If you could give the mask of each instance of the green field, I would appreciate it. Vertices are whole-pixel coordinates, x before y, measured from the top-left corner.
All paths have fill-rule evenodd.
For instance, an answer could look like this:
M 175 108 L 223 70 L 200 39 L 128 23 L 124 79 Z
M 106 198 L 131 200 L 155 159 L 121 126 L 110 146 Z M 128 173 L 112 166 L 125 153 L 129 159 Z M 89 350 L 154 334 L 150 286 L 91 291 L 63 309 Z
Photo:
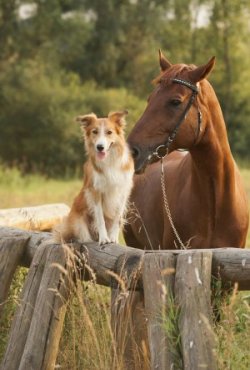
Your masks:
M 89 283 L 79 284 L 76 295 L 71 301 L 67 311 L 57 364 L 63 369 L 82 370 L 82 369 L 93 370 L 101 369 L 106 370 L 111 369 L 112 360 L 112 337 L 110 327 L 110 300 L 109 289 Z M 218 338 L 219 370 L 249 370 L 250 364 L 250 292 L 235 292 L 232 296 L 220 302 L 221 306 L 221 320 L 214 326 Z M 81 185 L 81 180 L 77 179 L 69 180 L 52 180 L 36 175 L 22 177 L 17 169 L 8 170 L 0 167 L 0 208 L 31 206 L 41 204 L 61 202 L 70 205 Z M 11 293 L 5 308 L 5 313 L 0 325 L 0 356 L 3 354 L 7 339 L 7 335 L 15 307 L 17 303 L 23 280 L 27 272 L 24 268 L 17 273 L 11 289 Z M 250 170 L 242 167 L 241 171 L 247 192 L 250 202 Z M 248 247 L 250 247 L 250 236 L 248 232 Z

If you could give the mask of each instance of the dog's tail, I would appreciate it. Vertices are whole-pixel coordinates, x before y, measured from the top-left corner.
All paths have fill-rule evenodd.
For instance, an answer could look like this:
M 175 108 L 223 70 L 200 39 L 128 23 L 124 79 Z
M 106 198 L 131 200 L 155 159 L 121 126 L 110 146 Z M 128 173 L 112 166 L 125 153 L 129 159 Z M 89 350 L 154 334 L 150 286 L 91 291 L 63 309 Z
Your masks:
M 70 241 L 71 237 L 68 223 L 68 219 L 66 216 L 62 221 L 62 222 L 54 226 L 53 230 L 52 231 L 52 235 L 53 241 L 57 244 L 63 244 Z

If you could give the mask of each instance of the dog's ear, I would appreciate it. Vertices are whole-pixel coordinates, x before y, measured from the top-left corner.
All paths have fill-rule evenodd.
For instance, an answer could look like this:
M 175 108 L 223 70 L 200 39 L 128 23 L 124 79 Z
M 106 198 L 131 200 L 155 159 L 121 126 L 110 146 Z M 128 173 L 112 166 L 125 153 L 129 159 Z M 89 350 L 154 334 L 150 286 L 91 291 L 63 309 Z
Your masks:
M 85 115 L 76 117 L 76 122 L 79 122 L 81 127 L 81 128 L 85 129 L 86 128 L 92 123 L 97 120 L 97 116 L 93 113 L 92 113 Z
M 116 112 L 110 112 L 108 115 L 108 119 L 121 127 L 124 127 L 126 124 L 125 117 L 128 113 L 128 111 L 126 110 L 122 111 Z

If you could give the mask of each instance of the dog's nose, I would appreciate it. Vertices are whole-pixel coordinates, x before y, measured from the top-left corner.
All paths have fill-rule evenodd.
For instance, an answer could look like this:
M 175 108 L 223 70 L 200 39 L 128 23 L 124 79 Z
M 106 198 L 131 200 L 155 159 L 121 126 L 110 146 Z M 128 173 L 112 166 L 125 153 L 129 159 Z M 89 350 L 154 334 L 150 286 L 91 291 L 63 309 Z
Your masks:
M 98 144 L 97 146 L 97 150 L 100 152 L 102 152 L 104 150 L 104 146 L 102 144 Z

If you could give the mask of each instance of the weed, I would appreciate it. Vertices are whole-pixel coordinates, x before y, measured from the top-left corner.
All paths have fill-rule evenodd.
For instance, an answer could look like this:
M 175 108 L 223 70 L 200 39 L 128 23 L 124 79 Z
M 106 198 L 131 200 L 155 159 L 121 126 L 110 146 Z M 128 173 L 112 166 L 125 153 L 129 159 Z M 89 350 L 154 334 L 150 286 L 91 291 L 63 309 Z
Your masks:
M 3 314 L 2 312 L 0 323 L 0 359 L 3 355 L 7 344 L 9 329 L 10 331 L 11 322 L 19 302 L 19 296 L 25 279 L 28 272 L 27 268 L 18 268 L 13 278 L 12 283 L 10 289 L 8 298 L 4 305 Z
M 167 334 L 169 349 L 173 362 L 173 369 L 183 369 L 182 357 L 181 342 L 181 338 L 178 326 L 180 311 L 179 307 L 178 307 L 172 294 L 168 293 L 167 298 L 167 309 L 164 315 L 162 324 L 164 329 Z
M 249 292 L 237 292 L 237 288 L 235 288 L 232 294 L 226 297 L 221 301 L 220 312 L 220 321 L 216 323 L 215 330 L 218 340 L 218 353 L 219 369 L 222 370 L 234 369 L 241 370 L 246 370 L 250 368 L 250 350 L 249 352 L 250 344 L 250 297 Z

